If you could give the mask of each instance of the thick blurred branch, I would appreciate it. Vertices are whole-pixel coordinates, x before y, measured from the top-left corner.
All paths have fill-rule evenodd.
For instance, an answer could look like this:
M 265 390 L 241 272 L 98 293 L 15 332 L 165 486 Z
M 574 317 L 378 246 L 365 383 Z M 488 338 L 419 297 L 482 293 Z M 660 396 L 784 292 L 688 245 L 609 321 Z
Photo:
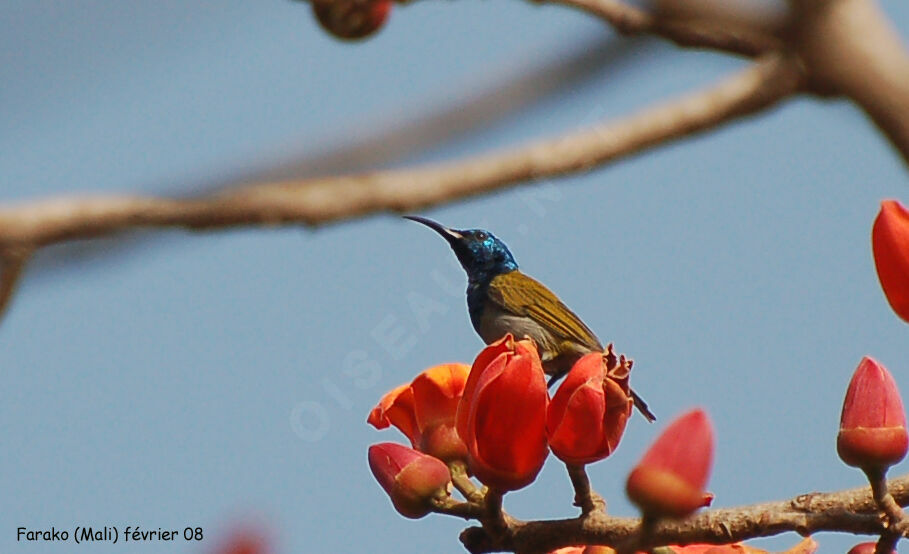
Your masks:
M 208 229 L 238 226 L 290 224 L 318 225 L 384 211 L 401 212 L 415 210 L 497 190 L 522 181 L 556 176 L 590 169 L 596 165 L 705 130 L 772 105 L 801 88 L 803 76 L 793 59 L 771 54 L 741 72 L 711 88 L 648 109 L 615 122 L 607 122 L 576 133 L 511 150 L 440 165 L 363 174 L 251 185 L 197 198 L 177 199 L 146 197 L 121 197 L 69 198 L 0 207 L 0 252 L 19 247 L 31 248 L 74 239 L 86 238 L 144 227 L 178 227 Z
M 797 0 L 792 3 L 795 10 L 791 41 L 792 47 L 802 59 L 809 77 L 809 89 L 819 94 L 844 96 L 851 99 L 865 111 L 899 151 L 905 161 L 909 164 L 909 52 L 876 2 L 869 0 Z
M 697 19 L 687 18 L 661 17 L 629 4 L 614 0 L 549 0 L 554 2 L 584 10 L 604 20 L 619 32 L 627 35 L 650 34 L 662 37 L 684 47 L 713 49 L 730 53 L 753 57 L 780 49 L 783 42 L 777 37 L 759 29 L 732 22 L 706 18 Z
M 106 196 L 57 199 L 0 207 L 0 257 L 5 265 L 0 277 L 0 309 L 8 302 L 24 261 L 12 254 L 70 240 L 101 236 L 141 228 L 170 228 L 209 229 L 287 224 L 319 225 L 381 212 L 413 211 L 499 190 L 523 182 L 586 171 L 610 161 L 713 128 L 767 108 L 798 92 L 847 97 L 863 108 L 909 163 L 909 54 L 873 0 L 790 0 L 791 14 L 786 24 L 761 27 L 696 12 L 651 13 L 616 0 L 551 0 L 595 15 L 624 33 L 657 35 L 681 44 L 758 57 L 751 66 L 711 88 L 643 110 L 628 117 L 514 149 L 438 165 L 332 177 L 257 183 L 192 198 Z
M 462 533 L 461 539 L 467 549 L 474 554 L 504 550 L 519 552 L 546 552 L 565 546 L 594 544 L 611 546 L 618 550 L 631 552 L 669 544 L 709 543 L 725 544 L 788 532 L 796 532 L 804 536 L 821 531 L 836 531 L 859 534 L 880 535 L 889 531 L 868 486 L 832 493 L 809 493 L 784 501 L 764 503 L 734 508 L 709 510 L 681 520 L 659 520 L 644 530 L 640 519 L 611 517 L 598 510 L 575 519 L 527 522 L 507 518 L 508 527 L 493 537 L 487 528 L 471 527 Z M 900 506 L 909 504 L 909 474 L 890 481 L 889 492 Z

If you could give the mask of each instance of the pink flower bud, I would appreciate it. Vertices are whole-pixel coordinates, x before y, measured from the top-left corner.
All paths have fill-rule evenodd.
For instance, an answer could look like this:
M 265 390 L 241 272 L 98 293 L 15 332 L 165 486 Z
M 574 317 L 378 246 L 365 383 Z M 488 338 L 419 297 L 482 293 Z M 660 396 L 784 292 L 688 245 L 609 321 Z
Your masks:
M 709 505 L 713 495 L 703 492 L 708 479 L 713 457 L 713 433 L 711 424 L 706 413 L 698 408 L 677 418 L 663 431 L 628 477 L 626 491 L 630 499 L 647 515 L 657 517 L 684 517 L 701 507 Z
M 390 497 L 395 508 L 403 516 L 414 519 L 425 516 L 431 510 L 430 501 L 434 496 L 444 493 L 450 482 L 450 474 L 446 465 L 436 458 L 395 443 L 380 443 L 369 447 L 368 454 L 369 465 L 375 478 Z
M 891 375 L 885 367 L 870 357 L 864 357 L 856 370 L 848 387 L 843 406 L 837 444 L 837 450 L 840 457 L 846 464 L 865 469 L 885 469 L 903 459 L 909 446 L 904 410 L 898 389 Z

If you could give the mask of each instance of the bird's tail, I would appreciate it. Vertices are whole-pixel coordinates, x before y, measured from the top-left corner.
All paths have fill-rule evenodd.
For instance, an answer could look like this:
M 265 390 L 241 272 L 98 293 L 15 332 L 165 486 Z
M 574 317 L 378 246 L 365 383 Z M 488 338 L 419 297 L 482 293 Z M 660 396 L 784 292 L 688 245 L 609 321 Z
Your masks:
M 630 392 L 632 397 L 635 408 L 650 422 L 656 421 L 656 416 L 649 410 L 647 403 L 634 391 L 632 389 Z

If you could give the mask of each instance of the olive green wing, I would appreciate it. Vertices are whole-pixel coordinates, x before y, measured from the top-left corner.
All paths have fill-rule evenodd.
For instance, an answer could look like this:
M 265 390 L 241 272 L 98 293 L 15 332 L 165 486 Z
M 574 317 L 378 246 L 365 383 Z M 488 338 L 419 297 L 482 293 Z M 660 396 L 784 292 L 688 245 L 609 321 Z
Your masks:
M 550 290 L 534 279 L 518 271 L 513 271 L 494 278 L 490 284 L 488 298 L 505 311 L 531 319 L 562 339 L 578 343 L 592 350 L 602 350 L 602 347 L 594 333 Z

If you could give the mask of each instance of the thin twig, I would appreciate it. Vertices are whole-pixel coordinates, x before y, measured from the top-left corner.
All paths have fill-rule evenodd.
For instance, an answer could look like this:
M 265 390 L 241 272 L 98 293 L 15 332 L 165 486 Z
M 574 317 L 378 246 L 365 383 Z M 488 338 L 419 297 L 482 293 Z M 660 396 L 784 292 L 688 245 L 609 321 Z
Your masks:
M 601 511 L 605 513 L 606 504 L 602 497 L 592 490 L 589 479 L 584 466 L 580 465 L 566 464 L 566 468 L 573 487 L 575 492 L 574 505 L 582 509 L 582 514 L 586 515 L 596 510 Z
M 872 493 L 872 497 L 879 508 L 886 516 L 888 521 L 888 527 L 890 531 L 898 536 L 904 535 L 909 527 L 909 522 L 905 514 L 888 489 L 886 474 L 886 469 L 874 468 L 864 469 L 864 471 L 870 483 Z
M 484 507 L 468 502 L 459 502 L 449 497 L 431 498 L 431 503 L 434 512 L 466 519 L 478 519 L 484 516 Z
M 452 480 L 454 486 L 465 498 L 468 501 L 475 504 L 482 504 L 484 501 L 484 494 L 469 478 L 466 464 L 462 461 L 453 461 L 448 464 Z

